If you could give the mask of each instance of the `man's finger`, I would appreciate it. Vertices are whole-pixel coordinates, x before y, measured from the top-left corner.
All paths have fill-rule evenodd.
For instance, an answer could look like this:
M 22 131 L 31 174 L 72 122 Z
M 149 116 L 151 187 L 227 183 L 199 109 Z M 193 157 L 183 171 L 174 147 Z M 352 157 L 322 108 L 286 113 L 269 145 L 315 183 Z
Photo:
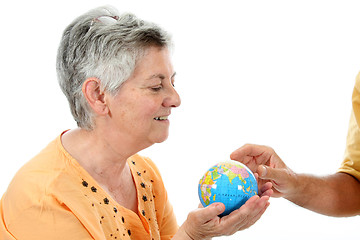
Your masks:
M 284 170 L 280 169 L 277 169 L 269 167 L 264 165 L 260 165 L 258 168 L 258 172 L 259 176 L 260 179 L 269 180 L 279 181 L 284 180 Z
M 255 157 L 256 159 L 256 163 L 259 164 L 263 164 L 269 160 L 274 152 L 271 148 L 265 146 L 257 145 L 247 144 L 236 150 L 229 157 L 233 160 L 239 161 L 245 164 L 246 164 Z

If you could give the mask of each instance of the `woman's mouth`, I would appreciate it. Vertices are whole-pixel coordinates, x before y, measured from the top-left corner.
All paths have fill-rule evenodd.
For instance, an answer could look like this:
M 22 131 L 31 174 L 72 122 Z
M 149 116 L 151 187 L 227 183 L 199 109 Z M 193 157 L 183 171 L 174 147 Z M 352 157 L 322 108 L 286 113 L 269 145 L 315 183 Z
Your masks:
M 154 118 L 156 120 L 161 121 L 168 120 L 168 116 L 163 116 Z

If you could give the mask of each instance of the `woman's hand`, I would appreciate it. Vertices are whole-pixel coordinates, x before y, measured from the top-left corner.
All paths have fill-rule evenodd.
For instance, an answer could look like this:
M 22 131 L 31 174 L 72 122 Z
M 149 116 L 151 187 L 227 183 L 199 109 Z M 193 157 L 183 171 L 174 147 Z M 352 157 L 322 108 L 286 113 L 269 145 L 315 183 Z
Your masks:
M 234 211 L 230 214 L 221 218 L 218 215 L 225 211 L 225 206 L 221 203 L 214 203 L 204 208 L 199 208 L 189 213 L 188 218 L 180 228 L 178 232 L 173 239 L 193 239 L 191 240 L 210 239 L 213 237 L 227 235 L 231 235 L 239 231 L 250 227 L 262 216 L 269 204 L 269 196 L 264 196 L 260 197 L 256 195 L 252 197 L 240 208 Z
M 255 174 L 258 178 L 259 193 L 261 194 L 268 195 L 267 192 L 269 189 L 269 183 L 272 183 L 274 193 L 274 197 L 285 197 L 292 194 L 295 190 L 296 182 L 297 181 L 296 174 L 289 168 L 286 165 L 275 152 L 272 148 L 265 146 L 247 144 L 236 150 L 231 154 L 230 159 L 238 161 L 248 166 Z

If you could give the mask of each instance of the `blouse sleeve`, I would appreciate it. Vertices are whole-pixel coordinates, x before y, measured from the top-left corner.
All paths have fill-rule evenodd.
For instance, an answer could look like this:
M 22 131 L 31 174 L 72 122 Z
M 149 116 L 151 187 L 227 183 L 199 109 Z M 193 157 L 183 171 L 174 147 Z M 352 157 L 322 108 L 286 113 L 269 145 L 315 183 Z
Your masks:
M 1 211 L 2 220 L 0 226 L 0 233 L 1 239 L 12 240 L 16 239 L 20 240 L 24 239 L 29 240 L 68 239 L 73 239 L 86 240 L 93 239 L 87 230 L 83 227 L 81 223 L 71 211 L 64 206 L 60 206 L 58 203 L 52 202 L 56 199 L 49 198 L 38 204 L 33 204 L 29 207 L 24 209 L 20 213 L 16 211 L 16 215 L 12 213 L 11 208 L 7 207 L 5 212 Z M 1 209 L 3 206 L 3 200 L 1 203 Z
M 179 228 L 176 219 L 175 214 L 174 214 L 172 206 L 168 200 L 167 200 L 165 204 L 164 205 L 164 213 L 162 222 L 160 226 L 159 225 L 160 229 L 161 239 L 164 240 L 170 239 L 175 235 Z

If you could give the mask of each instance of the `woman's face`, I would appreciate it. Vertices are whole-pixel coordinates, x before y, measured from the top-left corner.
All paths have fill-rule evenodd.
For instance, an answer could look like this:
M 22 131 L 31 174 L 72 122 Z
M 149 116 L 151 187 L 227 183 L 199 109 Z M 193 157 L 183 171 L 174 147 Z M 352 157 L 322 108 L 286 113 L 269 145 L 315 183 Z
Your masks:
M 152 47 L 148 49 L 146 55 L 139 60 L 133 74 L 128 80 L 124 82 L 119 91 L 115 96 L 108 97 L 108 104 L 110 112 L 110 122 L 117 133 L 131 141 L 137 144 L 144 145 L 149 145 L 164 141 L 168 137 L 169 123 L 169 117 L 172 108 L 179 106 L 181 102 L 180 98 L 174 87 L 174 81 L 175 73 L 170 58 L 169 52 L 166 48 Z

